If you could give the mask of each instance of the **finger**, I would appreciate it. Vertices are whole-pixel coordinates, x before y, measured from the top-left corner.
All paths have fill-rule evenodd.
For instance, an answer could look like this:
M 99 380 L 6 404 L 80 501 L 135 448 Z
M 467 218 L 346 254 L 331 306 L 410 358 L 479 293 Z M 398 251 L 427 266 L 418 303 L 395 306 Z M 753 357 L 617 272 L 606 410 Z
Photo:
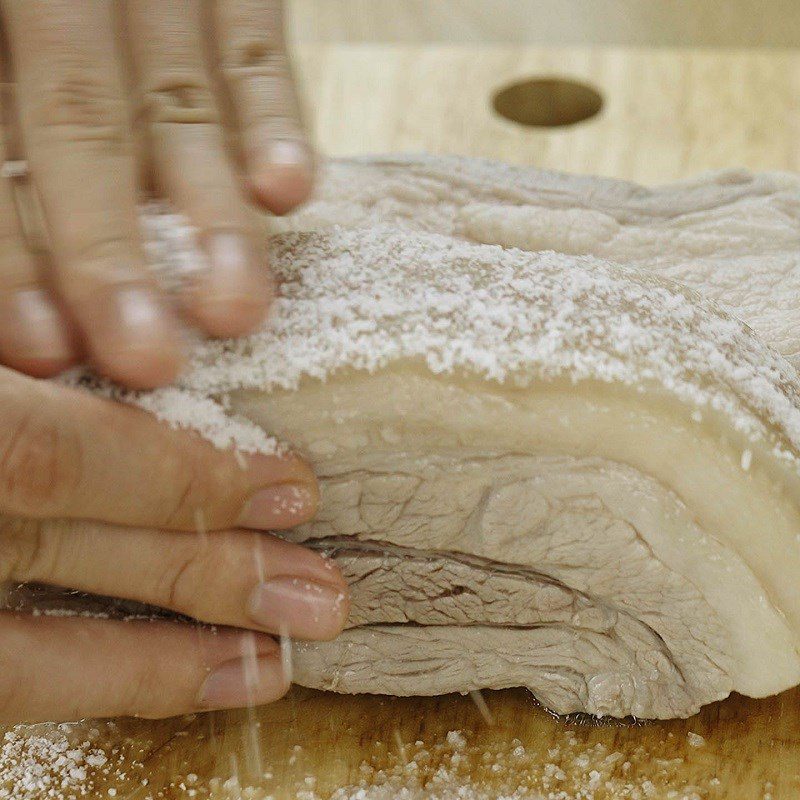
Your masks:
M 308 198 L 313 184 L 313 160 L 301 120 L 299 104 L 283 32 L 282 3 L 278 0 L 230 0 L 215 4 L 215 32 L 221 70 L 230 94 L 239 123 L 249 182 L 255 197 L 273 213 L 280 214 L 288 212 Z
M 0 511 L 36 518 L 57 517 L 97 519 L 124 525 L 140 525 L 195 531 L 200 518 L 210 530 L 238 526 L 268 529 L 290 528 L 314 514 L 318 497 L 314 477 L 308 466 L 295 455 L 235 455 L 231 450 L 220 450 L 198 436 L 166 427 L 146 412 L 58 385 L 39 382 L 0 368 Z
M 36 257 L 26 246 L 15 208 L 14 192 L 11 182 L 13 178 L 0 179 L 0 363 L 36 377 L 50 377 L 62 371 L 76 360 L 77 353 L 70 336 L 69 325 L 44 286 Z
M 181 356 L 176 324 L 146 274 L 136 220 L 134 167 L 118 64 L 113 45 L 111 12 L 114 5 L 101 0 L 30 0 L 3 3 L 4 18 L 9 27 L 22 131 L 33 180 L 40 197 L 52 249 L 58 288 L 97 367 L 109 376 L 139 389 L 169 382 L 177 372 Z
M 0 111 L 2 118 L 0 129 L 0 161 L 3 165 L 0 171 L 0 362 L 36 377 L 46 377 L 59 373 L 77 357 L 66 321 L 50 297 L 42 281 L 41 265 L 29 246 L 35 243 L 26 240 L 25 222 L 29 187 L 26 179 L 27 167 L 24 161 L 18 160 L 22 150 L 14 120 L 12 86 L 9 81 L 0 92 Z
M 197 226 L 210 258 L 211 272 L 195 286 L 187 298 L 188 310 L 212 336 L 237 336 L 250 331 L 262 321 L 272 293 L 262 251 L 256 246 L 249 212 L 226 153 L 219 113 L 203 58 L 204 44 L 201 27 L 202 3 L 198 0 L 177 3 L 160 0 L 132 0 L 127 4 L 129 29 L 143 103 L 145 120 L 150 132 L 155 185 Z
M 54 720 L 72 720 L 88 717 L 133 716 L 159 718 L 202 710 L 228 708 L 269 702 L 283 695 L 288 687 L 276 643 L 268 637 L 231 631 L 211 631 L 177 623 L 140 621 L 119 621 L 41 616 L 33 617 L 4 612 L 0 616 L 0 724 Z
M 8 565 L 8 581 L 54 585 L 101 595 L 119 597 L 169 609 L 207 623 L 255 629 L 302 639 L 331 639 L 341 631 L 348 613 L 347 587 L 335 563 L 307 549 L 272 536 L 240 530 L 221 532 L 208 537 L 138 528 L 122 528 L 84 521 L 54 521 L 10 520 L 0 524 L 0 544 L 14 561 Z

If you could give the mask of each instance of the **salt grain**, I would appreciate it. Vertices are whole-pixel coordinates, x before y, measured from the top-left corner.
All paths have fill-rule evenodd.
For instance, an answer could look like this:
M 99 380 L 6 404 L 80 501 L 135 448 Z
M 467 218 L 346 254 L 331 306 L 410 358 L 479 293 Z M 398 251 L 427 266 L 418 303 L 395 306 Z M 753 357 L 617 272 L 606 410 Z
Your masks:
M 86 740 L 75 746 L 70 735 L 72 728 L 68 725 L 40 725 L 36 726 L 16 726 L 4 734 L 0 751 L 0 800 L 41 800 L 45 798 L 74 798 L 84 794 L 92 787 L 95 771 L 107 764 L 108 757 L 102 750 Z
M 701 748 L 705 746 L 706 742 L 705 738 L 701 735 L 690 731 L 687 734 L 687 739 L 690 746 L 694 748 Z

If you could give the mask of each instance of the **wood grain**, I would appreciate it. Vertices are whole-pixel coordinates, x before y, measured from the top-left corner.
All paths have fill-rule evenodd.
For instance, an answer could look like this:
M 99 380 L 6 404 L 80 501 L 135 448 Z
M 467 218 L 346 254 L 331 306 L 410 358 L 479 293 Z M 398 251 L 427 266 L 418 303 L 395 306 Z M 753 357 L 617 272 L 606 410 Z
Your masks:
M 509 46 L 358 45 L 305 45 L 297 49 L 300 69 L 317 140 L 323 153 L 334 156 L 400 151 L 423 151 L 480 156 L 553 169 L 618 177 L 646 183 L 669 182 L 708 170 L 739 166 L 760 170 L 800 168 L 800 50 L 691 50 L 631 48 L 525 48 Z M 568 128 L 527 128 L 498 117 L 490 107 L 494 91 L 514 80 L 551 75 L 567 76 L 586 82 L 600 91 L 606 104 L 598 117 Z
M 570 790 L 573 776 L 583 777 L 610 755 L 620 754 L 612 768 L 603 772 L 603 783 L 610 779 L 613 788 L 596 790 L 593 800 L 612 800 L 633 795 L 624 793 L 624 786 L 639 788 L 641 799 L 790 800 L 800 796 L 800 693 L 796 690 L 759 701 L 735 696 L 706 708 L 692 719 L 632 724 L 556 719 L 539 707 L 523 689 L 483 693 L 494 720 L 489 725 L 469 697 L 454 695 L 431 698 L 350 697 L 295 688 L 285 699 L 257 711 L 257 757 L 253 755 L 247 711 L 231 712 L 155 722 L 121 720 L 111 739 L 125 749 L 126 779 L 98 780 L 95 797 L 107 797 L 108 788 L 117 788 L 117 796 L 138 800 L 150 797 L 185 800 L 191 787 L 201 796 L 227 797 L 223 792 L 213 793 L 214 775 L 222 783 L 237 771 L 244 787 L 258 787 L 277 800 L 289 800 L 312 786 L 317 797 L 326 798 L 337 788 L 357 786 L 364 775 L 362 763 L 372 765 L 371 781 L 378 770 L 389 771 L 420 750 L 419 741 L 432 758 L 419 760 L 424 776 L 430 778 L 447 759 L 446 734 L 455 729 L 465 734 L 470 771 L 461 778 L 490 792 L 494 784 L 501 790 L 509 772 L 496 775 L 491 768 L 521 745 L 527 755 L 519 771 L 514 773 L 513 786 L 528 781 L 537 789 L 542 765 L 556 762 L 568 777 L 555 787 Z M 588 766 L 576 770 L 574 759 L 588 754 Z M 704 737 L 700 747 L 691 744 L 689 733 Z M 256 779 L 255 761 L 262 778 Z
M 800 53 L 789 50 L 699 50 L 615 48 L 548 49 L 510 46 L 449 46 L 303 44 L 298 50 L 298 65 L 321 151 L 329 156 L 419 150 L 490 157 L 523 164 L 626 178 L 648 183 L 676 180 L 704 170 L 743 165 L 754 169 L 799 169 L 800 161 Z M 560 748 L 571 757 L 596 744 L 622 754 L 631 764 L 628 775 L 614 773 L 613 779 L 639 785 L 652 777 L 654 797 L 684 797 L 788 800 L 800 796 L 800 690 L 760 701 L 734 697 L 708 708 L 691 720 L 628 726 L 612 724 L 598 726 L 553 719 L 520 690 L 486 694 L 495 724 L 488 725 L 469 698 L 454 696 L 424 699 L 352 698 L 295 689 L 285 700 L 255 712 L 257 746 L 253 749 L 246 711 L 156 722 L 123 720 L 106 734 L 130 765 L 124 780 L 98 781 L 94 797 L 108 797 L 107 789 L 116 788 L 119 799 L 207 797 L 210 778 L 230 778 L 236 762 L 246 784 L 256 750 L 272 778 L 262 784 L 277 800 L 296 796 L 298 788 L 326 797 L 334 788 L 358 783 L 362 761 L 390 769 L 401 757 L 398 741 L 412 752 L 418 739 L 432 752 L 426 771 L 444 757 L 440 750 L 449 730 L 465 732 L 475 780 L 492 781 L 479 757 L 486 751 L 510 752 L 515 737 L 536 764 L 546 763 L 548 749 Z M 600 116 L 569 129 L 528 129 L 498 118 L 490 108 L 494 90 L 521 77 L 566 74 L 590 83 L 603 94 L 605 104 Z M 693 748 L 686 738 L 689 731 L 703 735 L 706 745 Z M 627 796 L 618 789 L 597 791 L 596 800 Z M 660 776 L 657 760 L 680 759 Z

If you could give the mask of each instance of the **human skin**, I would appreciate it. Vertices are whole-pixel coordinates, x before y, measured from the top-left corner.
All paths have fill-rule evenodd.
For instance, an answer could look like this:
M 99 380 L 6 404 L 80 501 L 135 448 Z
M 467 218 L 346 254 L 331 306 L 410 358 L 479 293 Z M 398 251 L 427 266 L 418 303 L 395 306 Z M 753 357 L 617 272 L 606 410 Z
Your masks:
M 124 0 L 0 0 L 6 75 L 14 91 L 4 98 L 0 161 L 26 163 L 24 175 L 0 179 L 0 470 L 0 589 L 4 583 L 37 582 L 153 604 L 196 618 L 200 626 L 171 622 L 132 622 L 0 612 L 0 723 L 129 714 L 152 717 L 272 701 L 288 688 L 274 633 L 305 639 L 331 638 L 342 628 L 347 611 L 346 587 L 337 569 L 320 556 L 262 532 L 295 526 L 313 516 L 318 496 L 314 475 L 297 455 L 237 457 L 190 434 L 167 429 L 143 412 L 42 380 L 80 362 L 130 388 L 149 388 L 170 383 L 183 364 L 181 325 L 187 322 L 210 336 L 242 336 L 260 324 L 269 310 L 272 282 L 253 227 L 253 206 L 281 215 L 303 201 L 311 189 L 314 164 L 302 127 L 283 40 L 280 3 L 275 0 Z M 175 299 L 162 296 L 146 268 L 135 208 L 143 192 L 166 199 L 194 225 L 210 266 Z
M 35 196 L 41 214 L 20 213 L 13 180 L 5 179 L 0 187 L 0 363 L 35 376 L 49 376 L 78 361 L 89 362 L 100 372 L 131 387 L 148 388 L 170 382 L 177 374 L 184 356 L 179 329 L 180 316 L 212 336 L 239 336 L 250 331 L 265 319 L 272 293 L 265 259 L 254 231 L 253 206 L 282 215 L 307 198 L 312 184 L 312 155 L 304 135 L 282 33 L 281 3 L 276 0 L 231 0 L 209 3 L 198 0 L 0 0 L 6 39 L 3 55 L 12 92 L 4 99 L 2 159 L 27 162 L 26 197 Z M 194 225 L 211 267 L 172 304 L 160 294 L 146 269 L 136 211 L 143 190 L 168 201 Z M 31 248 L 32 238 L 47 246 Z
M 269 633 L 304 639 L 329 639 L 341 630 L 348 612 L 347 588 L 336 566 L 319 555 L 261 531 L 288 528 L 312 517 L 319 497 L 310 468 L 294 454 L 235 456 L 185 432 L 165 428 L 146 412 L 0 368 L 0 584 L 34 582 L 135 600 L 175 611 L 207 624 L 195 626 L 176 621 L 136 622 L 0 612 L 0 723 L 118 715 L 154 717 L 273 701 L 288 689 L 277 642 Z M 255 649 L 255 676 L 246 680 Z

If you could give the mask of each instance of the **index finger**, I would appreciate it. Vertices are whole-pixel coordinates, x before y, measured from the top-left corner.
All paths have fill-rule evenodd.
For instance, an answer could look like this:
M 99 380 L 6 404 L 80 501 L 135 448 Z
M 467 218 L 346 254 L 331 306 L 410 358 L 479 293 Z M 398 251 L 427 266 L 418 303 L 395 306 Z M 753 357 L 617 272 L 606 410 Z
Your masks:
M 199 523 L 211 530 L 237 526 L 268 530 L 292 527 L 312 517 L 319 496 L 311 467 L 294 454 L 244 455 L 217 448 L 194 433 L 170 429 L 146 412 L 67 387 L 36 381 L 0 367 L 0 511 L 33 518 L 59 517 L 101 520 L 105 522 L 177 530 L 197 530 Z

